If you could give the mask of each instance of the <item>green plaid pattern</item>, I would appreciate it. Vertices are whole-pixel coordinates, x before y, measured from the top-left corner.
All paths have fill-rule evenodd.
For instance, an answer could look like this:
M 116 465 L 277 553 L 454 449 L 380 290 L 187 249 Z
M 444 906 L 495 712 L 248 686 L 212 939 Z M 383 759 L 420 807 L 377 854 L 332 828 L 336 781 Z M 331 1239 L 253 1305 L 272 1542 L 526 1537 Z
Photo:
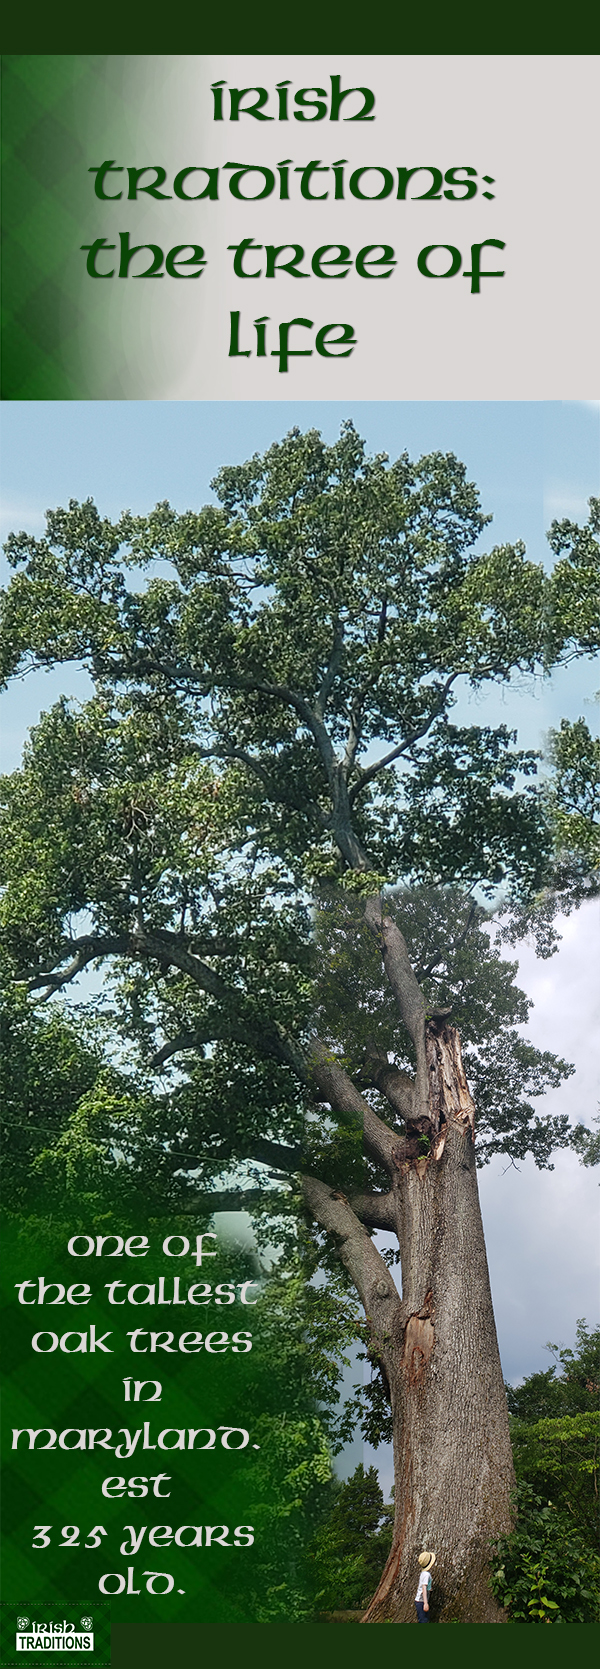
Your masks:
M 153 1280 L 157 1270 L 137 1265 L 127 1269 L 90 1258 L 74 1268 L 72 1259 L 39 1249 L 23 1222 L 14 1244 L 5 1229 L 3 1266 L 4 1320 L 3 1475 L 4 1596 L 15 1604 L 68 1601 L 83 1607 L 82 1615 L 105 1597 L 98 1585 L 101 1575 L 134 1569 L 138 1597 L 119 1596 L 110 1601 L 112 1619 L 124 1623 L 163 1621 L 245 1622 L 244 1601 L 238 1595 L 239 1560 L 248 1574 L 254 1548 L 148 1546 L 148 1534 L 152 1525 L 239 1525 L 254 1522 L 249 1500 L 252 1430 L 257 1411 L 246 1390 L 248 1354 L 131 1354 L 126 1332 L 133 1327 L 171 1330 L 176 1338 L 187 1329 L 251 1330 L 256 1311 L 236 1305 L 222 1311 L 109 1307 L 103 1282 L 123 1274 L 131 1280 Z M 215 1450 L 142 1450 L 142 1437 L 129 1461 L 108 1450 L 31 1450 L 25 1437 L 12 1449 L 13 1428 L 111 1428 L 114 1445 L 120 1428 L 136 1429 L 149 1420 L 152 1443 L 163 1428 L 241 1426 L 250 1431 L 250 1446 L 238 1455 L 224 1450 L 218 1436 Z M 13 1283 L 40 1275 L 60 1281 L 88 1280 L 94 1296 L 87 1306 L 20 1306 Z M 36 1354 L 30 1339 L 37 1331 L 87 1331 L 94 1321 L 97 1336 L 112 1330 L 107 1343 L 115 1353 Z M 170 1498 L 155 1499 L 151 1484 L 146 1498 L 106 1498 L 101 1489 L 106 1476 L 148 1476 L 162 1472 L 171 1476 Z M 158 1378 L 163 1386 L 161 1402 L 125 1402 L 123 1379 Z M 174 1591 L 164 1595 L 147 1593 L 143 1571 L 165 1571 L 174 1575 Z M 139 1528 L 149 1526 L 137 1556 L 119 1554 L 126 1524 Z M 52 1526 L 49 1547 L 32 1547 L 35 1526 Z M 108 1532 L 97 1549 L 82 1546 L 92 1529 L 99 1524 Z M 60 1547 L 67 1526 L 79 1526 L 79 1546 Z M 199 1278 L 193 1261 L 176 1271 L 192 1280 Z
M 1 398 L 11 400 L 59 400 L 103 397 L 103 367 L 114 362 L 114 345 L 110 338 L 106 309 L 86 278 L 82 248 L 98 207 L 89 177 L 88 138 L 99 131 L 110 133 L 112 143 L 121 143 L 129 60 L 121 56 L 75 55 L 6 55 L 2 61 L 3 101 L 2 134 L 3 218 L 2 355 Z

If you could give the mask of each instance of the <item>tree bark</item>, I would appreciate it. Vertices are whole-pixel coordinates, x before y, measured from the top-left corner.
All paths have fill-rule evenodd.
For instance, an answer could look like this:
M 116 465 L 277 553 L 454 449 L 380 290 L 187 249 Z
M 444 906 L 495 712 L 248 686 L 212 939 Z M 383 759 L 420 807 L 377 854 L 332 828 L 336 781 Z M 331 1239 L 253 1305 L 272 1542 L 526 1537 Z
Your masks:
M 475 1166 L 473 1107 L 462 1065 L 458 1032 L 446 1023 L 429 1022 L 426 1043 L 430 1080 L 430 1148 L 417 1131 L 396 1145 L 393 1188 L 404 1288 L 392 1346 L 383 1346 L 382 1360 L 390 1391 L 393 1412 L 395 1469 L 395 1521 L 393 1545 L 383 1576 L 362 1622 L 416 1622 L 414 1600 L 419 1574 L 418 1555 L 424 1548 L 436 1554 L 431 1603 L 432 1622 L 496 1623 L 506 1620 L 489 1587 L 489 1543 L 510 1528 L 510 1493 L 514 1480 L 506 1400 L 497 1342 Z

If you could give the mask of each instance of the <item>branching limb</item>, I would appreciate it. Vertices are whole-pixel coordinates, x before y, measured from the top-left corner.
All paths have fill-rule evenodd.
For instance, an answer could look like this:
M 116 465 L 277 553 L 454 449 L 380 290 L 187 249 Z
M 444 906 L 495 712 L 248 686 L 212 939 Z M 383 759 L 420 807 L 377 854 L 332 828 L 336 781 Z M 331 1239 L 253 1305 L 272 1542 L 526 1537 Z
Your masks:
M 337 1241 L 341 1258 L 358 1291 L 378 1347 L 385 1356 L 385 1345 L 390 1342 L 400 1318 L 400 1298 L 388 1268 L 364 1226 L 343 1194 L 313 1177 L 303 1176 L 301 1180 L 302 1190 L 307 1207 L 320 1226 Z
M 349 793 L 350 804 L 353 805 L 357 797 L 374 778 L 403 755 L 410 751 L 411 747 L 425 736 L 436 719 L 443 710 L 449 692 L 458 675 L 456 671 L 447 678 L 438 693 L 438 698 L 432 711 L 418 728 L 370 766 L 358 771 L 356 780 Z
M 292 1174 L 298 1171 L 303 1161 L 303 1152 L 299 1146 L 288 1146 L 272 1141 L 265 1137 L 257 1137 L 253 1141 L 249 1152 L 243 1157 L 268 1165 L 274 1166 L 279 1170 Z
M 293 1040 L 284 1036 L 275 1025 L 265 1022 L 259 1030 L 247 1022 L 238 995 L 207 962 L 187 948 L 180 935 L 162 930 L 143 929 L 110 937 L 86 935 L 65 945 L 63 956 L 73 949 L 74 954 L 67 967 L 60 970 L 61 957 L 57 957 L 52 968 L 37 974 L 24 982 L 30 992 L 44 991 L 44 1000 L 76 977 L 90 963 L 112 955 L 145 958 L 157 962 L 164 971 L 174 966 L 188 976 L 196 986 L 216 1000 L 230 1034 L 237 1041 L 247 1043 L 254 1049 L 259 1045 L 262 1052 L 292 1068 L 304 1084 L 308 1078 L 306 1057 Z
M 153 1069 L 157 1070 L 176 1055 L 181 1053 L 200 1050 L 205 1044 L 227 1038 L 235 1041 L 234 1029 L 216 1015 L 203 1026 L 190 1031 L 183 1031 L 173 1039 L 165 1042 L 152 1058 L 150 1064 Z
M 41 1000 L 45 1001 L 57 991 L 74 980 L 91 962 L 109 955 L 121 955 L 127 953 L 129 934 L 109 937 L 84 936 L 74 941 L 69 941 L 50 967 L 31 977 L 24 976 L 17 983 L 25 985 L 29 993 L 42 992 Z M 60 964 L 69 951 L 73 950 L 74 954 L 66 966 L 61 969 Z
M 373 897 L 367 900 L 365 918 L 370 930 L 380 945 L 385 970 L 400 1014 L 415 1048 L 417 1066 L 413 1106 L 416 1113 L 427 1112 L 429 1099 L 428 1074 L 425 1046 L 425 1000 L 411 965 L 405 940 L 399 928 L 392 918 L 383 914 L 381 899 Z
M 221 678 L 214 668 L 203 670 L 181 659 L 176 662 L 151 654 L 139 655 L 133 669 L 138 677 L 143 675 L 165 679 L 174 688 L 189 693 L 190 688 L 202 696 L 208 696 L 222 686 L 227 692 L 252 693 L 274 699 L 291 708 L 312 734 L 321 757 L 330 784 L 336 762 L 334 750 L 322 717 L 299 692 L 284 684 L 278 684 L 250 675 L 228 671 Z M 115 660 L 108 664 L 110 676 L 118 683 L 131 677 L 132 667 L 128 662 Z
M 361 723 L 362 713 L 359 704 L 355 703 L 351 709 L 346 744 L 342 766 L 343 777 L 347 781 L 355 763 L 356 755 L 361 738 L 362 727 Z
M 470 907 L 466 923 L 459 935 L 453 940 L 450 947 L 438 947 L 431 955 L 426 964 L 420 963 L 415 966 L 415 976 L 420 983 L 425 979 L 431 976 L 442 960 L 448 960 L 464 943 L 470 932 L 477 914 L 477 906 L 474 901 Z
M 333 1108 L 350 1115 L 353 1121 L 362 1130 L 365 1145 L 370 1155 L 386 1168 L 391 1174 L 395 1174 L 392 1152 L 396 1138 L 393 1132 L 384 1124 L 358 1090 L 340 1063 L 319 1039 L 314 1039 L 311 1045 L 310 1056 L 311 1077 L 321 1096 Z
M 339 619 L 335 625 L 332 648 L 329 660 L 315 703 L 315 714 L 322 723 L 328 699 L 334 684 L 341 660 L 344 638 L 344 631 Z
M 231 687 L 240 691 L 250 691 L 274 698 L 291 707 L 310 731 L 316 743 L 330 786 L 332 782 L 335 765 L 335 755 L 329 734 L 319 711 L 314 710 L 306 699 L 287 686 L 272 684 L 261 680 L 237 677 L 230 680 Z
M 349 1203 L 355 1214 L 365 1226 L 392 1231 L 396 1231 L 396 1221 L 394 1195 L 390 1192 L 386 1194 L 364 1194 L 353 1196 Z
M 375 1050 L 370 1050 L 367 1060 L 367 1068 L 373 1085 L 384 1094 L 395 1115 L 405 1120 L 409 1120 L 413 1117 L 415 1096 L 415 1080 L 389 1062 L 386 1055 Z
M 260 781 L 271 802 L 310 814 L 323 826 L 328 820 L 322 808 L 314 801 L 305 796 L 296 795 L 288 788 L 284 791 L 260 762 L 256 758 L 239 747 L 223 743 L 209 748 L 195 749 L 197 757 L 204 760 L 236 761 L 244 765 L 247 770 Z

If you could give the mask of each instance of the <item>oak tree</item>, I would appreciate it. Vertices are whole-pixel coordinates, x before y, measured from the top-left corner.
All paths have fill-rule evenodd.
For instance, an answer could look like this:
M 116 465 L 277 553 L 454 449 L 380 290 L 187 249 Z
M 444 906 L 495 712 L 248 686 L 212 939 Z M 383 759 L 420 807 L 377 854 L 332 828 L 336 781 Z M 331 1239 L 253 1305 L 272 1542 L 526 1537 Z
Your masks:
M 95 697 L 81 708 L 62 700 L 41 722 L 4 794 L 4 942 L 17 978 L 35 998 L 49 1000 L 91 966 L 112 969 L 116 1001 L 151 1073 L 177 1068 L 155 1154 L 191 1189 L 239 1178 L 280 1211 L 299 1190 L 313 1230 L 314 1260 L 339 1258 L 364 1307 L 369 1350 L 390 1401 L 395 1445 L 396 1517 L 391 1555 L 366 1620 L 412 1621 L 416 1555 L 424 1544 L 435 1546 L 438 1617 L 476 1622 L 505 1621 L 489 1586 L 489 1542 L 509 1529 L 512 1457 L 477 1188 L 474 1101 L 461 1050 L 460 1018 L 481 1110 L 482 1148 L 548 1163 L 551 1149 L 567 1139 L 566 1120 L 543 1120 L 525 1098 L 564 1076 L 565 1064 L 529 1051 L 516 1032 L 524 1004 L 484 927 L 485 900 L 523 911 L 552 890 L 552 821 L 537 779 L 537 760 L 506 726 L 457 722 L 456 696 L 530 675 L 592 644 L 597 514 L 584 532 L 564 523 L 554 533 L 558 581 L 529 559 L 522 544 L 482 548 L 487 516 L 454 455 L 371 459 L 350 423 L 333 446 L 295 429 L 263 456 L 219 471 L 213 504 L 181 515 L 164 503 L 147 516 L 104 521 L 90 501 L 48 514 L 46 538 L 11 537 L 7 553 L 16 573 L 5 596 L 2 645 L 4 676 L 72 660 L 85 664 L 95 683 Z M 401 1262 L 401 1291 L 373 1235 L 381 1228 L 396 1236 Z

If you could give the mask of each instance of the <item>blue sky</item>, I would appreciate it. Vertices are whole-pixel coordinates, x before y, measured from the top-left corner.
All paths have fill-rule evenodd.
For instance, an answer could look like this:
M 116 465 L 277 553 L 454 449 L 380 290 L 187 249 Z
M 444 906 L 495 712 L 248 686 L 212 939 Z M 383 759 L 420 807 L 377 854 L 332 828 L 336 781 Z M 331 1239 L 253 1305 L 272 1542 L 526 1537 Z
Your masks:
M 164 498 L 180 510 L 197 507 L 210 496 L 209 482 L 221 464 L 240 461 L 282 436 L 292 425 L 317 427 L 332 441 L 344 419 L 351 416 L 371 451 L 417 455 L 430 450 L 454 451 L 464 462 L 494 520 L 484 536 L 484 545 L 523 539 L 535 561 L 551 559 L 544 533 L 554 516 L 585 520 L 587 498 L 599 491 L 600 405 L 581 402 L 517 403 L 200 403 L 159 402 L 7 403 L 0 409 L 2 438 L 2 534 L 23 528 L 40 535 L 45 510 L 92 495 L 102 513 L 114 518 L 126 507 L 142 513 Z M 481 1175 L 481 1193 L 501 1353 L 506 1376 L 512 1380 L 550 1363 L 543 1346 L 548 1337 L 572 1344 L 578 1315 L 593 1323 L 598 1314 L 597 1179 L 570 1153 L 558 1156 L 555 1171 L 539 1173 L 528 1163 L 518 1172 L 496 1161 Z M 560 955 L 540 965 L 528 950 L 520 957 L 520 983 L 536 999 L 529 1032 L 534 1042 L 577 1062 L 577 1074 L 552 1097 L 552 1111 L 564 1110 L 590 1124 L 599 1100 L 593 1038 L 595 987 L 590 975 L 598 940 L 598 907 L 588 906 L 567 922 Z M 547 685 L 461 702 L 461 720 L 470 708 L 470 722 L 518 723 L 522 744 L 539 746 L 545 729 L 564 715 L 596 718 L 593 696 L 600 683 L 598 668 L 582 661 L 564 670 Z M 26 730 L 59 693 L 87 694 L 87 680 L 73 668 L 60 668 L 56 674 L 37 673 L 13 686 L 0 704 L 5 771 L 16 767 Z
M 208 495 L 209 482 L 221 463 L 239 461 L 278 438 L 294 424 L 319 427 L 330 441 L 338 434 L 341 421 L 351 416 L 371 451 L 385 450 L 393 456 L 406 449 L 414 456 L 433 449 L 456 451 L 480 488 L 485 507 L 494 513 L 493 534 L 497 541 L 523 536 L 536 556 L 542 557 L 545 527 L 553 515 L 582 514 L 589 494 L 598 491 L 599 408 L 585 402 L 409 402 L 239 402 L 79 402 L 5 403 L 2 409 L 4 529 L 70 497 L 93 496 L 105 514 L 114 515 L 125 506 L 139 512 L 165 497 L 180 509 L 197 506 Z

